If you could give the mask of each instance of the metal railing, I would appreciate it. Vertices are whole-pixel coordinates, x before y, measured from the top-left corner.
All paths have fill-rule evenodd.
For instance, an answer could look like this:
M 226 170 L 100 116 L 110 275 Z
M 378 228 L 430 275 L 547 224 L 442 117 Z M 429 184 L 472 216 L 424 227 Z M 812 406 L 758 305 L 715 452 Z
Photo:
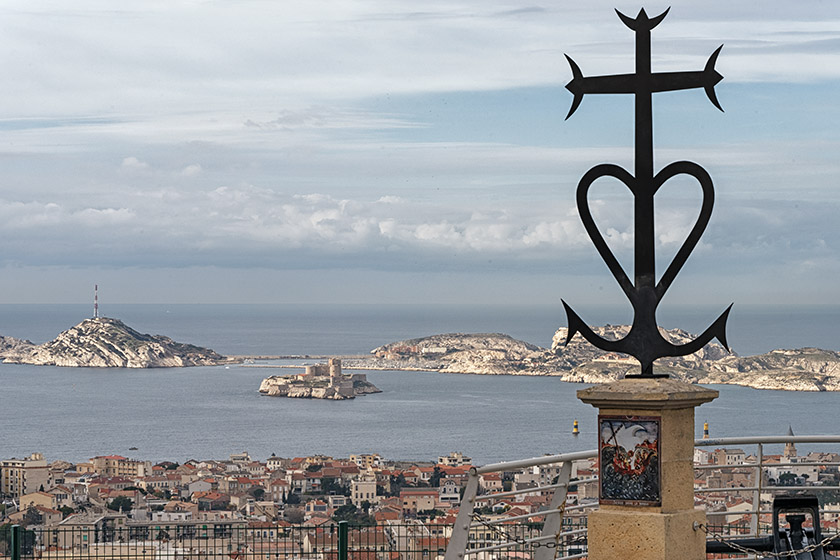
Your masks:
M 433 560 L 445 554 L 445 560 L 493 560 L 505 557 L 528 557 L 537 560 L 568 560 L 587 557 L 586 511 L 597 508 L 597 502 L 567 503 L 570 488 L 597 482 L 597 477 L 572 478 L 574 462 L 593 460 L 598 452 L 592 450 L 494 464 L 471 468 L 454 526 L 415 522 L 388 523 L 367 527 L 349 526 L 344 522 L 317 527 L 265 523 L 256 525 L 241 521 L 219 523 L 175 522 L 119 523 L 106 517 L 85 526 L 57 526 L 28 529 L 16 526 L 0 526 L 0 558 L 11 560 Z M 772 511 L 761 502 L 762 495 L 802 490 L 836 492 L 840 497 L 840 485 L 769 485 L 766 469 L 785 465 L 767 460 L 764 445 L 785 443 L 806 444 L 840 443 L 840 436 L 778 436 L 704 439 L 694 441 L 696 447 L 726 447 L 756 445 L 755 460 L 744 464 L 694 465 L 698 472 L 712 469 L 720 471 L 739 469 L 753 472 L 751 486 L 696 489 L 697 495 L 706 496 L 715 493 L 746 493 L 754 505 L 744 511 L 710 511 L 709 530 L 725 537 L 766 535 L 770 525 L 760 517 Z M 548 473 L 540 483 L 492 493 L 482 488 L 482 476 L 493 473 L 513 473 L 537 467 Z M 508 513 L 498 511 L 530 496 L 541 496 L 547 504 L 538 512 Z M 792 468 L 810 466 L 828 468 L 840 465 L 826 461 L 791 463 Z M 749 523 L 736 526 L 725 522 L 727 515 L 748 515 Z M 840 513 L 840 507 L 822 507 L 820 513 Z
M 345 521 L 313 527 L 280 523 L 266 523 L 217 526 L 201 523 L 174 523 L 158 522 L 116 527 L 100 521 L 86 526 L 25 528 L 15 525 L 0 535 L 0 557 L 12 560 L 397 560 L 432 560 L 443 555 L 452 526 L 405 522 L 362 526 L 350 525 Z
M 694 489 L 696 494 L 729 493 L 750 493 L 752 507 L 744 511 L 706 511 L 712 515 L 749 515 L 750 521 L 748 536 L 757 537 L 764 533 L 760 524 L 761 514 L 772 514 L 771 506 L 762 507 L 762 494 L 770 494 L 807 491 L 814 492 L 837 492 L 840 498 L 840 485 L 814 484 L 788 485 L 770 484 L 766 473 L 768 468 L 776 468 L 783 469 L 789 467 L 795 470 L 805 467 L 840 466 L 837 462 L 807 461 L 788 463 L 768 462 L 765 456 L 764 446 L 771 444 L 809 444 L 840 443 L 840 436 L 833 435 L 815 436 L 765 436 L 700 439 L 695 441 L 695 447 L 714 447 L 725 448 L 729 446 L 756 445 L 755 462 L 735 464 L 715 464 L 695 465 L 695 470 L 747 470 L 752 472 L 752 486 L 743 487 L 737 486 Z M 822 507 L 820 513 L 840 513 L 840 507 Z
M 517 554 L 528 553 L 536 560 L 542 560 L 582 558 L 586 556 L 586 537 L 585 517 L 579 517 L 583 522 L 574 523 L 566 513 L 596 507 L 598 503 L 567 505 L 568 487 L 595 481 L 598 477 L 592 477 L 582 480 L 571 480 L 572 466 L 575 461 L 588 460 L 596 457 L 596 450 L 580 452 L 539 457 L 471 468 L 467 483 L 444 560 L 463 560 L 467 555 L 483 560 L 488 553 L 506 550 Z M 481 476 L 485 474 L 510 472 L 535 467 L 545 467 L 555 465 L 559 468 L 555 479 L 541 485 L 503 492 L 481 494 Z M 546 494 L 551 496 L 549 506 L 541 511 L 514 516 L 485 517 L 476 504 L 487 502 L 495 502 L 517 496 Z M 529 534 L 515 534 L 507 529 L 508 523 L 526 520 L 542 519 L 542 528 L 535 527 Z
M 508 549 L 516 553 L 527 552 L 535 560 L 567 560 L 586 557 L 587 537 L 585 520 L 570 528 L 568 513 L 576 510 L 597 509 L 597 502 L 565 507 L 568 487 L 598 480 L 597 477 L 577 481 L 569 479 L 573 461 L 596 459 L 598 450 L 580 452 L 493 464 L 471 469 L 467 485 L 446 555 L 445 560 L 462 560 L 471 555 L 482 560 L 481 553 Z M 757 445 L 754 463 L 731 465 L 694 465 L 699 470 L 753 469 L 754 486 L 744 487 L 701 488 L 694 491 L 699 494 L 750 492 L 753 508 L 743 511 L 711 511 L 710 515 L 750 515 L 749 525 L 707 524 L 716 534 L 725 537 L 750 537 L 769 533 L 770 524 L 761 522 L 761 514 L 772 514 L 771 506 L 761 507 L 761 494 L 797 491 L 840 491 L 840 485 L 804 485 L 788 486 L 770 485 L 765 477 L 766 469 L 785 465 L 767 462 L 764 455 L 764 445 L 792 443 L 809 444 L 840 443 L 840 436 L 769 436 L 703 439 L 695 440 L 695 447 L 722 447 L 740 445 Z M 513 471 L 555 464 L 561 465 L 559 477 L 555 483 L 509 492 L 481 494 L 479 482 L 482 474 Z M 489 500 L 497 500 L 520 494 L 548 493 L 552 496 L 550 506 L 545 510 L 516 517 L 500 518 L 490 521 L 477 514 L 477 504 Z M 543 516 L 545 523 L 539 534 L 526 537 L 508 534 L 504 530 L 504 524 L 514 519 L 530 519 Z M 794 468 L 806 466 L 838 466 L 836 462 L 812 462 L 791 463 Z M 840 513 L 840 508 L 824 508 L 819 509 L 821 513 Z M 476 530 L 485 527 L 493 538 L 487 539 L 488 533 Z M 486 538 L 476 540 L 477 534 Z

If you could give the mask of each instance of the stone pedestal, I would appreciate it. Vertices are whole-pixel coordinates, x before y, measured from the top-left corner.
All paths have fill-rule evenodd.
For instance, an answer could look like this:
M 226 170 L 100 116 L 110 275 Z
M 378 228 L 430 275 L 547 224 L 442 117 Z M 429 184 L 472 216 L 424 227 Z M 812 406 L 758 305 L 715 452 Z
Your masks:
M 694 408 L 718 397 L 717 391 L 667 378 L 633 378 L 591 387 L 577 392 L 578 399 L 599 408 L 599 417 L 640 418 L 659 423 L 658 443 L 659 501 L 637 504 L 631 502 L 617 504 L 615 499 L 604 504 L 604 495 L 599 510 L 589 516 L 588 526 L 589 560 L 705 560 L 705 534 L 693 528 L 695 522 L 706 523 L 705 511 L 694 509 L 693 463 L 694 443 Z

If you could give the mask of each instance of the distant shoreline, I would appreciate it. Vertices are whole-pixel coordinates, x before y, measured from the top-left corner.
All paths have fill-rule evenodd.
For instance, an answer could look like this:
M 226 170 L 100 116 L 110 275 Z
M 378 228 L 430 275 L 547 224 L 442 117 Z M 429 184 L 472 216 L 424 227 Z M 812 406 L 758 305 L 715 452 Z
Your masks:
M 305 359 L 322 360 L 331 358 L 350 359 L 366 359 L 370 356 L 357 354 L 351 355 L 327 354 L 313 354 L 295 355 L 291 354 L 281 355 L 240 355 L 230 354 L 226 356 L 233 359 L 238 359 L 245 360 L 249 359 L 254 360 L 269 360 L 292 359 Z
M 398 341 L 376 348 L 368 355 L 342 355 L 345 369 L 376 371 L 422 371 L 442 373 L 477 375 L 541 376 L 579 383 L 602 383 L 621 378 L 635 368 L 632 359 L 606 354 L 575 338 L 567 345 L 557 344 L 565 339 L 565 329 L 557 329 L 551 349 L 535 346 L 499 333 L 472 334 L 452 333 Z M 692 383 L 741 385 L 761 389 L 817 392 L 840 391 L 840 353 L 812 347 L 789 350 L 779 349 L 754 357 L 741 357 L 729 352 L 719 344 L 711 344 L 691 356 L 664 360 L 658 370 L 675 378 Z M 245 367 L 280 368 L 300 368 L 304 363 L 284 364 L 254 363 L 259 357 L 243 357 Z M 610 338 L 617 339 L 626 334 L 630 325 L 608 326 L 598 328 Z M 665 333 L 678 344 L 692 338 L 691 334 L 677 328 Z M 304 361 L 328 358 L 311 354 L 297 355 L 288 354 L 282 358 Z
M 326 360 L 332 358 L 338 358 L 342 360 L 370 361 L 370 364 L 343 364 L 341 369 L 360 371 L 409 371 L 439 373 L 439 371 L 433 368 L 403 367 L 387 367 L 376 364 L 375 360 L 370 356 L 362 355 L 309 355 L 255 356 L 238 355 L 227 357 L 237 360 L 240 367 L 272 369 L 302 369 L 306 364 L 281 364 L 247 363 L 247 360 L 257 361 L 278 360 Z M 458 374 L 475 375 L 467 372 L 462 372 Z M 504 375 L 517 375 L 512 373 Z

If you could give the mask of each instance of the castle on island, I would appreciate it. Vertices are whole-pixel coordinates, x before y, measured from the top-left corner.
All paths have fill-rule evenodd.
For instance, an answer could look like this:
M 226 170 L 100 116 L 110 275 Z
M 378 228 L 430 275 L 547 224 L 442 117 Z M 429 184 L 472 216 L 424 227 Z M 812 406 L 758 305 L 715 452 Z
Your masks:
M 290 376 L 271 376 L 262 381 L 259 391 L 270 396 L 279 396 L 297 398 L 315 398 L 337 400 L 351 399 L 360 394 L 376 393 L 381 391 L 368 381 L 365 374 L 342 374 L 340 358 L 332 358 L 326 363 L 305 366 L 304 373 Z
M 314 364 L 305 366 L 305 370 L 303 374 L 297 375 L 304 380 L 317 383 L 323 380 L 327 381 L 327 388 L 332 390 L 338 395 L 344 398 L 351 398 L 355 397 L 353 385 L 354 380 L 366 381 L 366 375 L 360 374 L 342 375 L 341 360 L 338 358 L 330 358 L 327 363 Z

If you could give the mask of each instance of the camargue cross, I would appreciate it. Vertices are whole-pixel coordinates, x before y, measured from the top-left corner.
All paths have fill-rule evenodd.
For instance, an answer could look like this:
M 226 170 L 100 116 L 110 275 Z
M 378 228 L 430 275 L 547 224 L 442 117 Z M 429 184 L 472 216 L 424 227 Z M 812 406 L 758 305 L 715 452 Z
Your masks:
M 654 174 L 653 155 L 652 93 L 703 88 L 712 104 L 722 111 L 713 88 L 723 77 L 713 68 L 723 45 L 715 50 L 702 71 L 669 72 L 652 73 L 650 33 L 668 14 L 668 10 L 651 19 L 642 8 L 635 19 L 616 11 L 621 21 L 636 34 L 636 70 L 634 74 L 626 74 L 584 77 L 578 65 L 567 55 L 574 78 L 565 87 L 575 96 L 566 120 L 577 110 L 585 94 L 633 94 L 635 98 L 635 176 L 615 164 L 600 164 L 589 170 L 579 182 L 576 193 L 578 210 L 584 226 L 599 253 L 632 305 L 635 312 L 630 332 L 620 340 L 607 340 L 594 333 L 564 300 L 568 323 L 567 344 L 578 331 L 589 342 L 602 350 L 628 354 L 638 359 L 641 365 L 641 374 L 626 377 L 668 377 L 653 372 L 653 362 L 658 358 L 688 355 L 697 351 L 715 337 L 727 348 L 726 323 L 732 304 L 696 339 L 686 344 L 674 345 L 662 336 L 656 322 L 656 310 L 666 292 L 696 246 L 710 219 L 714 201 L 714 189 L 710 175 L 698 164 L 688 161 L 673 162 Z M 679 174 L 695 178 L 702 189 L 702 206 L 697 220 L 657 284 L 655 272 L 654 196 L 665 182 Z M 604 239 L 593 219 L 588 200 L 588 194 L 593 182 L 602 177 L 613 177 L 626 185 L 634 196 L 634 283 L 630 280 Z

